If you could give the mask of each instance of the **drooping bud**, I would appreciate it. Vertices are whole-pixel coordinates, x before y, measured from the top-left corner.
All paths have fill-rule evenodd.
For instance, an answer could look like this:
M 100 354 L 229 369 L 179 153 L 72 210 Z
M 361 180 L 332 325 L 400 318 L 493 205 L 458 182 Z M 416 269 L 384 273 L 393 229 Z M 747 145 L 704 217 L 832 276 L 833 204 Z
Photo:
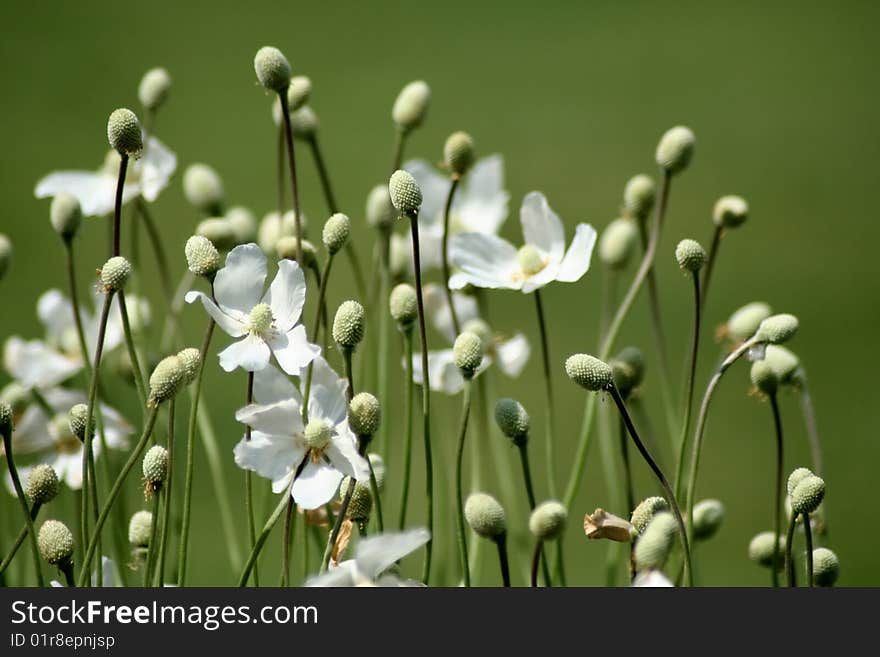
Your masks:
M 622 397 L 626 398 L 643 382 L 645 371 L 644 355 L 638 347 L 631 346 L 623 349 L 610 362 L 614 382 Z
M 784 347 L 770 344 L 765 347 L 764 354 L 764 361 L 774 372 L 780 384 L 792 384 L 796 383 L 797 373 L 800 368 L 800 362 L 797 356 L 792 352 Z
M 363 339 L 365 330 L 365 312 L 363 306 L 356 301 L 350 300 L 342 303 L 337 310 L 334 320 L 332 330 L 333 340 L 343 349 L 354 350 Z
M 410 217 L 416 216 L 422 203 L 423 198 L 421 190 L 412 175 L 408 172 L 404 170 L 397 170 L 392 175 L 389 182 L 389 192 L 392 203 L 394 207 L 400 215 L 404 215 Z
M 301 108 L 309 99 L 312 89 L 312 83 L 309 77 L 305 76 L 295 76 L 290 79 L 287 95 L 289 112 L 294 112 Z
M 805 467 L 798 467 L 790 473 L 787 483 L 787 492 L 790 497 L 796 487 L 802 480 L 815 475 L 811 470 Z
M 149 491 L 155 492 L 161 489 L 167 477 L 168 473 L 169 456 L 167 450 L 163 447 L 159 445 L 155 445 L 148 450 L 143 459 L 142 466 L 144 480 Z
M 772 344 L 779 344 L 785 342 L 793 337 L 796 333 L 799 327 L 798 319 L 793 315 L 784 313 L 771 316 L 761 322 L 754 336 L 757 342 L 764 342 Z
M 201 363 L 201 354 L 198 348 L 189 347 L 178 352 L 177 356 L 181 363 L 184 372 L 182 384 L 184 386 L 188 385 L 194 381 L 198 374 Z
M 149 70 L 143 77 L 138 88 L 138 96 L 140 101 L 144 108 L 151 111 L 155 111 L 166 101 L 169 94 L 172 82 L 169 72 L 165 68 L 158 67 Z
M 46 520 L 39 529 L 37 542 L 40 554 L 47 563 L 63 568 L 70 564 L 74 551 L 74 538 L 69 528 L 62 522 L 55 520 Z
M 506 514 L 499 502 L 492 496 L 485 493 L 477 492 L 469 495 L 465 503 L 464 513 L 467 523 L 476 534 L 487 539 L 495 540 L 505 535 L 507 530 Z
M 291 127 L 294 138 L 307 141 L 313 140 L 319 128 L 319 121 L 318 117 L 312 108 L 308 105 L 304 105 L 298 110 L 290 114 Z
M 350 219 L 347 215 L 340 213 L 335 213 L 328 219 L 323 228 L 322 237 L 324 245 L 328 252 L 333 255 L 343 248 L 350 235 L 351 225 Z
M 354 396 L 349 405 L 348 418 L 350 427 L 356 435 L 367 437 L 374 436 L 378 431 L 381 421 L 381 406 L 377 398 L 373 395 L 367 392 L 361 392 Z
M 522 446 L 527 443 L 530 426 L 530 418 L 524 407 L 518 401 L 508 398 L 497 400 L 494 411 L 494 416 L 497 424 L 503 434 L 512 440 L 515 445 Z
M 193 235 L 187 241 L 184 249 L 189 271 L 195 275 L 211 279 L 220 268 L 222 263 L 220 255 L 217 249 L 211 241 L 206 237 L 202 235 Z
M 202 220 L 196 227 L 196 234 L 209 240 L 218 250 L 227 251 L 232 249 L 237 245 L 236 234 L 233 226 L 228 220 L 222 217 L 213 217 Z
M 137 156 L 143 148 L 142 132 L 138 117 L 130 109 L 120 108 L 113 111 L 108 118 L 107 133 L 110 146 L 123 156 Z
M 694 133 L 689 128 L 682 126 L 675 126 L 663 134 L 656 151 L 656 163 L 670 175 L 678 174 L 687 167 L 693 156 L 695 141 Z
M 404 87 L 397 97 L 392 109 L 392 117 L 396 125 L 404 132 L 409 132 L 422 124 L 427 112 L 431 94 L 430 89 L 426 82 L 419 80 L 411 82 Z
M 455 364 L 466 379 L 472 378 L 482 362 L 483 354 L 483 346 L 481 338 L 475 333 L 468 331 L 463 331 L 456 339 L 453 348 L 453 359 Z
M 56 232 L 64 241 L 69 243 L 76 234 L 81 224 L 82 218 L 82 213 L 80 204 L 76 197 L 66 193 L 60 193 L 53 198 L 50 209 L 50 221 L 53 228 Z
M 653 517 L 635 544 L 634 553 L 634 559 L 637 571 L 651 568 L 662 568 L 670 554 L 674 541 L 677 528 L 674 516 L 669 512 L 661 511 Z
M 801 479 L 793 489 L 790 495 L 791 499 L 791 504 L 793 512 L 800 514 L 806 514 L 814 512 L 819 506 L 824 498 L 825 494 L 825 481 L 818 476 L 812 475 Z
M 723 196 L 717 201 L 713 209 L 713 221 L 716 226 L 729 229 L 739 227 L 747 220 L 748 214 L 748 204 L 741 196 Z
M 102 266 L 101 271 L 100 278 L 104 291 L 108 293 L 121 291 L 129 279 L 132 269 L 130 262 L 125 258 L 121 256 L 113 256 Z
M 242 206 L 235 206 L 228 209 L 226 213 L 225 218 L 231 227 L 235 236 L 236 245 L 251 243 L 256 240 L 258 227 L 256 219 L 250 210 Z
M 254 60 L 254 69 L 259 82 L 265 89 L 280 93 L 286 92 L 290 84 L 292 71 L 289 62 L 280 50 L 271 46 L 264 46 L 257 51 Z
M 631 517 L 631 523 L 637 532 L 643 533 L 654 515 L 660 512 L 669 510 L 669 505 L 663 497 L 655 496 L 647 498 L 637 505 L 636 509 L 633 510 Z
M 373 505 L 373 501 L 371 487 L 369 481 L 352 481 L 350 477 L 345 477 L 340 486 L 340 497 L 344 497 L 350 485 L 354 487 L 348 508 L 345 516 L 350 520 L 357 523 L 365 523 L 369 521 Z
M 752 362 L 750 374 L 752 383 L 759 391 L 770 397 L 775 395 L 779 384 L 779 380 L 773 368 L 764 360 Z
M 565 370 L 570 379 L 579 385 L 590 391 L 599 391 L 608 389 L 613 383 L 613 377 L 612 368 L 606 363 L 588 354 L 576 354 L 569 357 L 565 363 Z
M 71 433 L 81 441 L 85 441 L 86 426 L 88 418 L 88 406 L 83 403 L 75 404 L 69 411 L 68 416 L 68 424 Z
M 770 306 L 763 302 L 751 302 L 735 311 L 726 322 L 727 333 L 735 340 L 739 341 L 743 341 L 754 335 L 760 325 L 763 321 L 771 316 L 772 310 Z
M 775 533 L 771 531 L 766 531 L 758 534 L 751 540 L 748 549 L 748 553 L 749 559 L 764 567 L 771 568 L 774 566 L 774 555 Z M 782 568 L 784 561 L 784 556 L 786 541 L 784 536 L 780 535 L 778 546 L 776 553 L 777 560 L 775 565 L 777 569 Z
M 286 236 L 278 239 L 276 246 L 276 251 L 279 259 L 297 260 L 297 237 Z M 302 265 L 304 269 L 314 268 L 318 261 L 318 256 L 316 247 L 309 240 L 301 239 L 302 258 L 303 260 Z
M 553 500 L 549 500 L 538 505 L 532 512 L 529 521 L 529 528 L 532 534 L 538 539 L 543 541 L 557 539 L 563 532 L 567 522 L 567 511 L 564 505 L 557 501 Z

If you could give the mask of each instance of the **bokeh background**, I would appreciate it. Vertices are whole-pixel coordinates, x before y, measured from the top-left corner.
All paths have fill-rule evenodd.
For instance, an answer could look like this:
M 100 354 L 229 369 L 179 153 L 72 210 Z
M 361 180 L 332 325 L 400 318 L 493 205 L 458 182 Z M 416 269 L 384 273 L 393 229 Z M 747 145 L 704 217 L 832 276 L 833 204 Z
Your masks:
M 503 234 L 519 242 L 518 206 L 526 191 L 541 189 L 572 231 L 581 220 L 601 229 L 617 214 L 624 182 L 636 172 L 654 173 L 653 152 L 661 132 L 677 123 L 691 126 L 699 139 L 694 163 L 675 183 L 657 266 L 672 364 L 683 362 L 689 334 L 690 286 L 675 265 L 671 250 L 683 236 L 709 243 L 711 206 L 721 194 L 742 194 L 752 207 L 749 222 L 726 238 L 713 281 L 698 386 L 701 392 L 719 350 L 709 336 L 733 309 L 756 298 L 798 315 L 803 326 L 793 345 L 808 370 L 827 460 L 829 543 L 842 559 L 841 585 L 880 585 L 876 523 L 870 520 L 878 456 L 875 388 L 878 224 L 875 220 L 878 155 L 876 60 L 879 7 L 872 2 L 594 2 L 492 3 L 337 2 L 185 3 L 156 0 L 149 3 L 3 3 L 0 66 L 6 91 L 0 112 L 2 210 L 0 229 L 15 241 L 15 265 L 0 285 L 1 337 L 42 335 L 34 310 L 38 293 L 63 284 L 62 247 L 48 225 L 48 202 L 33 198 L 35 182 L 49 170 L 98 167 L 106 150 L 106 116 L 117 106 L 137 107 L 136 85 L 147 68 L 164 65 L 175 79 L 171 98 L 159 116 L 156 132 L 179 156 L 178 174 L 153 208 L 173 257 L 174 278 L 184 269 L 182 244 L 199 218 L 181 194 L 181 169 L 193 161 L 208 162 L 222 174 L 230 203 L 245 204 L 260 216 L 274 207 L 274 137 L 269 100 L 254 81 L 252 55 L 262 44 L 276 44 L 314 85 L 312 105 L 321 118 L 321 140 L 342 208 L 352 216 L 362 261 L 368 262 L 373 236 L 362 217 L 366 192 L 386 177 L 393 133 L 389 109 L 399 89 L 409 80 L 425 78 L 434 90 L 429 119 L 410 141 L 407 154 L 439 161 L 445 136 L 462 128 L 474 135 L 480 154 L 503 153 L 512 209 Z M 705 585 L 765 585 L 769 575 L 746 559 L 747 542 L 756 532 L 770 528 L 774 443 L 769 405 L 750 395 L 747 368 L 739 364 L 723 382 L 710 418 L 699 493 L 725 502 L 728 514 L 720 534 L 700 548 L 700 569 Z M 559 476 L 567 478 L 585 396 L 563 376 L 563 356 L 596 348 L 602 270 L 598 262 L 577 285 L 556 284 L 546 290 L 557 396 Z M 580 528 L 583 513 L 610 505 L 595 443 L 565 541 L 569 580 L 578 584 L 601 584 L 606 545 L 586 541 Z M 519 381 L 495 380 L 496 392 L 520 398 L 542 427 L 543 398 L 533 301 L 515 292 L 492 294 L 493 323 L 503 332 L 521 327 L 533 340 L 533 358 Z M 204 462 L 198 462 L 191 583 L 232 584 L 237 576 L 228 567 Z M 241 432 L 231 416 L 244 397 L 244 375 L 223 375 L 212 356 L 205 388 L 223 447 L 229 490 L 238 512 L 243 485 L 230 453 Z M 809 460 L 795 395 L 783 396 L 787 471 Z M 79 238 L 81 287 L 104 259 L 104 224 L 93 219 Z M 453 556 L 450 456 L 440 462 L 442 550 Z M 618 342 L 653 350 L 643 295 Z M 303 204 L 314 225 L 326 215 L 310 160 L 302 155 Z M 451 455 L 458 401 L 435 397 L 439 418 L 434 441 Z M 651 355 L 644 396 L 656 428 L 663 428 L 655 362 Z M 506 500 L 515 547 L 523 551 L 526 519 L 521 500 Z M 531 450 L 539 497 L 546 497 L 542 436 L 537 430 Z M 349 274 L 339 267 L 330 294 L 332 306 L 355 293 Z M 412 522 L 417 525 L 421 511 L 421 448 L 417 434 Z M 187 341 L 196 344 L 205 321 L 201 309 L 184 313 Z M 394 445 L 402 439 L 397 399 L 386 415 Z M 277 578 L 277 534 L 264 561 L 269 582 Z M 1 501 L 6 535 L 19 519 L 9 496 Z M 514 453 L 504 445 L 510 459 L 487 465 L 520 476 Z M 641 463 L 636 464 L 641 497 L 655 490 Z M 130 391 L 117 389 L 115 401 L 137 418 Z M 142 503 L 133 477 L 127 499 L 129 510 Z M 526 555 L 516 553 L 513 577 L 522 581 Z M 156 281 L 153 261 L 145 251 L 144 281 Z M 487 555 L 485 583 L 495 583 L 494 555 Z M 397 483 L 391 479 L 388 506 L 396 509 Z M 154 285 L 150 292 L 157 315 L 163 304 Z

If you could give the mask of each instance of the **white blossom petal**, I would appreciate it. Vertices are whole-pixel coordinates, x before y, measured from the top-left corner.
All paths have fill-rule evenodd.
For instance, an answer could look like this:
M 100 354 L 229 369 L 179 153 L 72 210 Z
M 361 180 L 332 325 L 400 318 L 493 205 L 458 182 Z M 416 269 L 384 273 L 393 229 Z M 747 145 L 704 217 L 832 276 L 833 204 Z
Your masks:
M 632 585 L 634 587 L 674 587 L 672 583 L 661 571 L 650 569 L 638 573 L 634 579 Z
M 496 236 L 479 233 L 466 233 L 452 236 L 450 240 L 450 260 L 453 265 L 461 270 L 450 278 L 449 284 L 452 289 L 460 289 L 469 283 L 478 287 L 517 289 L 521 286 L 516 279 L 519 269 L 516 249 L 508 242 Z
M 73 314 L 73 307 L 70 301 L 57 289 L 50 289 L 42 294 L 37 300 L 37 315 L 41 322 L 47 328 L 47 338 L 55 344 L 60 344 L 70 330 L 75 330 L 75 326 Z
M 266 276 L 266 257 L 258 245 L 252 243 L 236 246 L 227 256 L 225 266 L 217 272 L 214 283 L 214 290 L 218 305 L 228 314 L 230 309 L 247 315 L 260 301 Z
M 235 414 L 236 420 L 261 432 L 274 435 L 291 437 L 304 431 L 302 419 L 302 405 L 294 399 L 285 399 L 268 405 L 258 404 L 251 404 L 240 409 Z
M 295 261 L 283 259 L 278 262 L 278 270 L 269 288 L 263 297 L 262 301 L 271 307 L 276 329 L 285 334 L 299 321 L 305 301 L 306 293 L 306 284 L 303 271 Z
M 16 336 L 8 338 L 4 346 L 4 365 L 7 371 L 25 387 L 42 389 L 56 386 L 70 378 L 82 369 L 83 364 L 81 359 L 71 359 L 50 348 L 40 340 L 25 341 Z
M 114 211 L 117 177 L 108 173 L 76 170 L 77 171 L 59 171 L 51 173 L 38 182 L 34 191 L 36 198 L 49 198 L 64 193 L 74 196 L 78 201 L 84 216 L 104 216 Z M 127 183 L 123 190 L 123 204 L 140 194 L 140 188 L 137 183 Z
M 239 367 L 249 372 L 256 372 L 266 367 L 269 363 L 271 353 L 268 345 L 256 335 L 249 335 L 231 344 L 219 354 L 219 360 L 221 367 L 229 373 Z
M 560 262 L 563 257 L 565 246 L 563 225 L 560 219 L 550 207 L 544 195 L 539 192 L 531 192 L 525 196 L 522 204 L 520 216 L 525 242 L 537 248 L 545 254 L 549 255 L 553 261 Z
M 176 155 L 156 137 L 150 136 L 146 141 L 145 147 L 141 159 L 136 161 L 134 166 L 138 167 L 141 188 L 144 199 L 149 202 L 155 201 L 159 194 L 167 185 L 176 168 L 177 162 Z
M 305 450 L 303 446 L 296 443 L 291 437 L 267 434 L 260 431 L 252 431 L 250 442 L 242 438 L 234 449 L 235 462 L 240 468 L 253 471 L 262 477 L 275 481 L 281 479 L 294 472 L 296 468 L 305 456 Z
M 307 510 L 317 508 L 329 502 L 335 495 L 343 476 L 340 472 L 322 460 L 317 462 L 309 460 L 301 473 L 292 486 L 291 493 L 294 500 L 300 507 Z
M 407 161 L 404 165 L 403 169 L 411 174 L 416 181 L 422 193 L 422 203 L 419 214 L 420 229 L 423 224 L 440 223 L 442 228 L 442 215 L 451 182 L 448 175 L 442 175 L 436 168 L 426 161 L 421 159 Z
M 299 392 L 291 381 L 277 368 L 271 364 L 265 368 L 255 373 L 254 382 L 254 399 L 260 404 L 269 404 L 287 399 L 293 399 L 300 404 L 302 400 Z
M 508 214 L 509 193 L 503 189 L 503 158 L 496 154 L 478 160 L 465 178 L 453 202 L 453 213 L 456 227 L 460 228 L 460 232 L 479 232 L 497 234 Z
M 454 327 L 447 297 L 441 286 L 435 283 L 429 283 L 423 287 L 423 294 L 425 313 L 428 321 L 432 326 L 452 343 L 456 337 Z M 463 325 L 469 321 L 479 317 L 478 306 L 475 298 L 460 292 L 453 292 L 452 296 L 459 324 Z
M 421 528 L 398 533 L 386 533 L 364 539 L 358 543 L 355 554 L 358 570 L 373 580 L 398 561 L 407 556 L 427 543 L 430 538 L 430 532 L 426 529 Z
M 354 434 L 348 427 L 347 422 L 337 428 L 337 433 L 325 450 L 325 454 L 335 468 L 345 475 L 353 477 L 358 481 L 369 481 L 370 477 L 369 463 L 359 454 L 356 445 L 356 438 Z
M 323 357 L 318 357 L 314 359 L 309 401 L 309 413 L 310 417 L 322 418 L 335 426 L 346 420 L 348 409 L 348 401 L 346 395 L 348 384 L 346 379 L 339 376 L 329 365 Z M 305 381 L 302 381 L 302 391 L 305 395 Z
M 331 588 L 354 587 L 360 575 L 357 571 L 357 567 L 354 560 L 348 560 L 339 564 L 335 567 L 322 574 L 308 578 L 304 584 L 307 587 L 326 587 Z
M 551 261 L 540 271 L 536 274 L 527 278 L 523 281 L 521 290 L 524 294 L 528 294 L 545 286 L 556 279 L 559 271 L 559 265 L 556 261 Z
M 431 390 L 451 395 L 455 395 L 463 389 L 465 381 L 460 371 L 455 365 L 452 349 L 441 350 L 428 352 L 429 382 Z M 413 355 L 413 381 L 419 385 L 423 385 L 424 379 L 420 352 Z
M 593 250 L 597 237 L 595 229 L 589 224 L 581 223 L 577 225 L 575 236 L 561 263 L 557 280 L 564 282 L 576 282 L 589 270 Z
M 229 335 L 233 337 L 240 337 L 246 334 L 248 330 L 240 313 L 234 312 L 235 316 L 228 314 L 215 304 L 213 300 L 207 295 L 198 291 L 188 291 L 184 297 L 186 302 L 190 304 L 199 299 L 205 309 L 221 329 Z
M 518 377 L 528 361 L 530 354 L 530 346 L 526 337 L 521 333 L 517 333 L 514 337 L 508 340 L 500 342 L 496 347 L 496 358 L 500 368 L 507 376 L 514 377 Z
M 303 369 L 309 365 L 321 352 L 321 348 L 309 342 L 305 327 L 300 323 L 286 333 L 277 333 L 270 338 L 268 343 L 279 365 L 283 371 L 292 376 L 300 376 Z

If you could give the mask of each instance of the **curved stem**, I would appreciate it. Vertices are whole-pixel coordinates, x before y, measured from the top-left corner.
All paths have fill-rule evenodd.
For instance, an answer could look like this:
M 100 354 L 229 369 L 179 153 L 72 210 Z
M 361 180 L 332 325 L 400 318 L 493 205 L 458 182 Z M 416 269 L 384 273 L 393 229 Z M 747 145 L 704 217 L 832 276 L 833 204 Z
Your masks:
M 3 443 L 9 472 L 14 488 L 25 518 L 25 522 L 31 541 L 32 554 L 36 576 L 37 586 L 43 587 L 44 583 L 42 574 L 40 553 L 37 542 L 37 536 L 33 524 L 32 511 L 29 507 L 25 493 L 22 487 L 14 461 L 12 447 L 12 431 L 3 431 Z
M 464 448 L 471 404 L 472 381 L 469 377 L 465 382 L 463 391 L 462 410 L 456 456 L 456 463 L 455 474 L 458 540 L 464 585 L 466 587 L 470 587 L 470 577 L 467 552 L 466 527 L 464 515 L 464 505 L 462 487 L 462 472 Z
M 783 478 L 783 435 L 781 417 L 775 392 L 769 397 L 773 414 L 776 439 L 776 472 L 774 490 L 775 505 L 774 510 L 774 530 L 775 538 L 773 558 L 774 568 L 772 569 L 773 575 L 773 586 L 777 587 L 779 583 L 776 565 L 779 561 L 779 545 L 781 534 L 783 502 L 782 498 Z
M 530 575 L 530 587 L 537 587 L 538 566 L 542 552 L 543 541 L 539 539 L 536 542 L 532 557 Z M 550 582 L 548 580 L 546 584 L 549 588 Z
M 327 570 L 332 553 L 337 541 L 344 521 L 345 521 L 349 506 L 357 483 L 351 478 L 349 478 L 347 487 L 337 514 L 334 523 L 333 527 L 324 551 L 320 571 L 321 574 Z M 366 444 L 363 440 L 359 440 L 358 451 L 362 457 L 366 450 Z M 305 458 L 299 468 L 301 469 L 306 462 Z
M 534 295 L 542 349 L 545 396 L 546 407 L 545 411 L 546 427 L 545 444 L 548 481 L 548 486 L 551 498 L 556 496 L 555 455 L 555 424 L 551 370 L 549 346 L 544 309 L 540 290 L 535 290 Z
M 286 89 L 278 93 L 281 105 L 289 167 L 291 179 L 292 201 L 296 230 L 296 259 L 300 266 L 304 266 L 302 247 L 302 217 L 300 209 L 299 196 L 296 171 L 294 144 L 289 112 L 289 106 Z M 256 579 L 256 568 L 255 570 L 255 581 Z
M 256 570 L 258 558 L 269 535 L 287 506 L 287 498 L 290 498 L 289 490 L 285 497 L 284 494 L 280 502 L 271 515 L 264 526 L 259 536 L 255 538 L 249 556 L 239 579 L 237 587 L 245 587 L 253 569 L 256 581 Z
M 460 175 L 453 175 L 444 206 L 442 244 L 441 248 L 443 285 L 444 292 L 450 312 L 454 331 L 456 336 L 461 333 L 461 327 L 453 301 L 453 293 L 449 286 L 449 281 L 451 274 L 448 256 L 449 258 L 448 248 L 450 215 L 455 193 L 460 181 Z
M 687 438 L 689 431 L 692 411 L 695 377 L 698 355 L 701 318 L 700 285 L 698 272 L 692 274 L 694 297 L 694 321 L 688 371 L 686 380 L 685 403 L 679 443 L 679 453 L 676 467 L 675 482 L 676 493 L 680 498 L 682 494 L 684 463 L 686 454 Z
M 508 557 L 506 543 L 506 534 L 501 534 L 495 541 L 498 550 L 500 567 L 503 585 L 505 587 L 511 587 Z
M 375 515 L 378 532 L 381 533 L 384 531 L 384 525 L 381 501 L 378 484 L 372 462 L 367 456 L 367 461 L 370 473 L 370 484 L 372 497 L 375 510 Z
M 129 156 L 125 154 L 120 154 L 120 162 L 115 195 L 111 256 L 119 256 L 120 252 L 121 214 L 123 192 L 129 160 Z
M 253 498 L 252 473 L 250 470 L 245 470 L 245 505 L 248 524 L 249 540 L 253 550 L 256 544 L 255 516 Z M 248 371 L 247 385 L 246 404 L 250 405 L 253 401 L 254 373 Z M 260 587 L 258 563 L 253 563 L 254 582 L 255 586 Z M 246 441 L 251 441 L 252 428 L 246 424 L 245 437 Z M 286 117 L 286 107 L 283 107 L 285 115 Z
M 812 529 L 810 523 L 811 521 L 808 513 L 803 513 L 803 520 L 805 535 L 807 577 L 808 587 L 812 588 L 814 586 L 813 577 L 814 568 L 813 563 L 813 550 Z
M 793 552 L 793 545 L 794 535 L 798 513 L 792 512 L 788 528 L 785 547 L 785 567 L 787 578 L 787 583 L 788 587 L 795 587 L 794 575 Z M 777 569 L 777 564 L 773 563 L 772 568 Z
M 627 510 L 630 512 L 635 509 L 635 495 L 633 483 L 632 471 L 630 462 L 628 444 L 626 426 L 622 418 L 621 418 L 618 424 L 619 432 L 619 441 L 624 474 L 624 487 L 626 498 Z
M 413 394 L 414 390 L 413 373 L 413 357 L 412 330 L 403 330 L 404 347 L 405 369 L 406 374 L 404 392 L 405 420 L 404 452 L 401 499 L 398 521 L 398 528 L 402 531 L 405 526 L 410 482 L 413 432 Z
M 165 564 L 171 524 L 172 490 L 175 460 L 175 412 L 176 406 L 174 397 L 169 401 L 168 412 L 167 447 L 168 455 L 168 466 L 166 478 L 163 486 L 164 500 L 161 534 L 161 541 L 158 558 L 158 568 L 156 585 L 161 588 L 164 584 Z
M 147 399 L 147 393 L 144 378 L 132 333 L 124 293 L 121 289 L 118 293 L 119 307 L 122 320 L 126 345 L 134 376 L 135 383 L 141 402 L 142 407 L 145 407 Z
M 295 505 L 292 496 L 288 495 L 287 508 L 286 507 L 284 530 L 282 548 L 282 571 L 280 584 L 283 588 L 289 586 L 290 562 L 290 554 L 296 517 L 295 510 Z
M 715 262 L 717 258 L 723 234 L 723 228 L 720 226 L 716 226 L 714 231 L 712 240 L 708 254 L 705 270 L 703 277 L 702 293 L 699 301 L 701 308 L 705 308 L 708 289 Z
M 8 553 L 0 563 L 0 576 L 1 578 L 24 542 L 30 535 L 29 525 L 25 523 L 16 538 Z M 41 507 L 41 503 L 36 503 L 31 507 L 30 514 L 31 521 L 35 521 L 38 516 L 39 511 Z
M 530 511 L 533 511 L 536 505 L 536 499 L 534 493 L 527 448 L 527 443 L 522 443 L 524 444 L 518 445 L 518 449 L 522 466 L 526 490 Z

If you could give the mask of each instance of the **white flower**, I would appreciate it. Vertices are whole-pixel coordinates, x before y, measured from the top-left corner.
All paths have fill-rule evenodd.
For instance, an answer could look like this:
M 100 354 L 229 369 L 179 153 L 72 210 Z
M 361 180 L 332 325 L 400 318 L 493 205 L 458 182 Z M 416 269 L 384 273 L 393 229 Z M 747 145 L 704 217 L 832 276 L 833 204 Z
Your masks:
M 420 586 L 421 583 L 402 579 L 395 575 L 385 573 L 397 562 L 426 544 L 430 538 L 430 533 L 427 529 L 422 528 L 398 533 L 388 533 L 372 536 L 359 542 L 356 549 L 355 559 L 342 562 L 328 572 L 308 579 L 304 586 L 313 587 L 398 586 Z
M 186 303 L 192 303 L 198 299 L 221 329 L 234 338 L 241 338 L 219 354 L 220 366 L 229 372 L 239 367 L 252 372 L 260 371 L 268 365 L 272 353 L 285 373 L 296 376 L 314 359 L 320 354 L 320 348 L 308 341 L 305 327 L 298 323 L 305 303 L 306 285 L 303 271 L 295 261 L 279 260 L 277 273 L 266 293 L 262 293 L 266 275 L 266 257 L 258 245 L 252 243 L 235 247 L 228 255 L 225 266 L 217 272 L 214 284 L 216 302 L 201 292 L 191 291 L 186 294 Z
M 634 579 L 632 585 L 634 587 L 673 587 L 672 582 L 659 570 L 650 569 L 639 572 Z
M 491 234 L 496 234 L 507 216 L 509 194 L 504 188 L 503 158 L 498 154 L 479 159 L 463 179 L 456 191 L 450 213 L 450 235 L 473 232 Z M 423 270 L 440 267 L 442 262 L 443 213 L 451 183 L 448 174 L 440 172 L 424 160 L 411 160 L 403 166 L 416 180 L 422 192 L 423 200 L 419 215 L 421 266 Z M 411 242 L 407 241 L 407 246 L 412 263 Z
M 513 289 L 528 293 L 540 288 L 555 280 L 565 282 L 576 282 L 588 271 L 597 233 L 590 224 L 578 223 L 573 241 L 566 252 L 563 224 L 550 207 L 545 197 L 540 192 L 531 192 L 524 198 L 520 214 L 525 243 L 518 251 L 513 245 L 497 236 L 483 233 L 466 233 L 452 236 L 450 243 L 450 262 L 461 271 L 452 275 L 449 282 L 451 288 L 460 289 L 469 284 L 479 287 Z
M 106 556 L 102 556 L 102 588 L 111 588 L 121 586 L 115 563 L 111 559 Z M 57 580 L 52 580 L 49 586 L 57 588 L 63 588 L 64 584 Z M 97 588 L 97 567 L 92 575 L 92 586 Z
M 96 171 L 73 170 L 52 172 L 40 180 L 35 187 L 34 193 L 37 198 L 53 197 L 65 192 L 78 199 L 84 216 L 102 216 L 114 211 L 118 173 L 119 155 L 114 151 L 110 151 L 103 166 Z M 123 204 L 140 195 L 151 203 L 167 185 L 176 168 L 177 161 L 174 153 L 155 137 L 148 137 L 141 159 L 129 161 L 129 170 L 123 192 Z
M 272 366 L 257 372 L 255 379 L 255 403 L 236 412 L 236 419 L 252 428 L 251 440 L 240 440 L 234 451 L 236 464 L 271 480 L 273 492 L 278 493 L 289 490 L 294 500 L 302 509 L 315 509 L 329 502 L 336 493 L 343 476 L 348 475 L 359 481 L 369 479 L 369 464 L 357 451 L 357 438 L 348 425 L 347 381 L 336 374 L 322 357 L 314 359 L 308 410 L 309 420 L 306 426 L 302 418 L 302 394 Z M 295 471 L 304 463 L 302 470 L 294 482 Z

